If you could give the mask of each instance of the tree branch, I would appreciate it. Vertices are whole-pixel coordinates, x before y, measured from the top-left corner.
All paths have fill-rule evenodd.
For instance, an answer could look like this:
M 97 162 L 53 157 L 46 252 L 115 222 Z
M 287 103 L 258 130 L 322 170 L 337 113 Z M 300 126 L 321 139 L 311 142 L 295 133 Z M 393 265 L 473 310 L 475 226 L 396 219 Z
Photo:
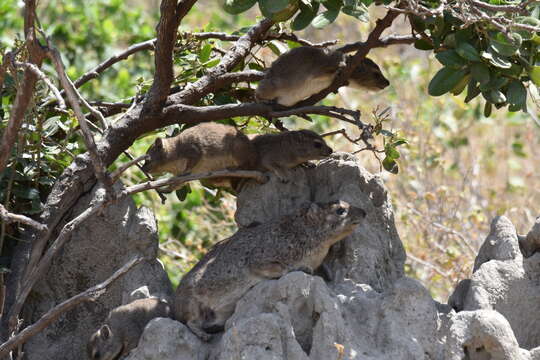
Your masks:
M 269 40 L 292 41 L 298 43 L 305 46 L 316 47 L 322 48 L 334 45 L 338 42 L 335 40 L 326 41 L 319 43 L 314 43 L 309 41 L 305 39 L 298 38 L 294 33 L 268 33 L 262 40 Z M 240 35 L 233 35 L 222 32 L 210 32 L 194 33 L 184 32 L 182 36 L 192 37 L 199 40 L 213 39 L 217 39 L 223 41 L 236 41 L 240 39 Z
M 13 61 L 13 66 L 23 68 L 32 72 L 48 86 L 53 93 L 55 97 L 58 102 L 60 108 L 64 109 L 66 106 L 64 101 L 59 91 L 56 87 L 38 67 L 34 64 L 21 62 Z
M 33 97 L 35 85 L 38 79 L 37 75 L 29 69 L 25 69 L 21 87 L 17 92 L 8 123 L 7 128 L 4 130 L 0 144 L 0 172 L 4 171 L 11 153 L 12 148 L 28 107 Z M 25 45 L 27 48 L 29 56 L 28 63 L 34 64 L 40 67 L 45 56 L 44 52 L 36 38 L 35 23 L 35 16 L 36 0 L 26 0 L 24 14 Z
M 55 67 L 62 85 L 66 92 L 68 100 L 77 118 L 82 131 L 86 146 L 92 160 L 93 167 L 96 172 L 96 176 L 104 185 L 109 195 L 114 197 L 114 193 L 111 180 L 107 173 L 99 154 L 91 132 L 89 128 L 85 117 L 79 104 L 79 101 L 85 102 L 80 95 L 67 75 L 58 50 L 49 46 L 48 54 Z M 86 103 L 89 108 L 93 108 L 88 104 Z
M 16 214 L 8 212 L 8 211 L 4 206 L 0 204 L 0 218 L 7 223 L 16 222 L 25 224 L 34 228 L 41 232 L 48 230 L 46 225 L 40 223 L 30 218 L 23 215 Z
M 369 45 L 371 49 L 376 48 L 385 47 L 398 44 L 410 44 L 415 42 L 419 37 L 412 35 L 391 35 L 378 40 L 373 42 Z M 356 43 L 347 44 L 335 50 L 347 53 L 360 50 L 367 46 L 367 42 L 354 42 Z
M 5 356 L 16 347 L 24 343 L 37 334 L 57 319 L 63 314 L 83 302 L 94 301 L 106 292 L 107 288 L 116 280 L 127 273 L 130 269 L 141 262 L 144 258 L 138 257 L 131 260 L 125 264 L 106 280 L 93 287 L 66 300 L 53 308 L 46 313 L 35 323 L 27 327 L 18 334 L 4 343 L 0 345 L 0 358 Z

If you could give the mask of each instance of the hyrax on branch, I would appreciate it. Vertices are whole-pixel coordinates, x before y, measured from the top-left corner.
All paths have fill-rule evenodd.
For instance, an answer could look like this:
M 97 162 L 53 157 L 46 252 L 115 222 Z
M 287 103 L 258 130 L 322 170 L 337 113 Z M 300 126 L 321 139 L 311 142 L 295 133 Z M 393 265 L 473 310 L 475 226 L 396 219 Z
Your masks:
M 153 319 L 159 317 L 170 317 L 171 313 L 170 306 L 165 302 L 155 298 L 147 298 L 137 300 L 125 305 L 117 307 L 111 311 L 101 328 L 92 335 L 87 346 L 88 357 L 93 360 L 113 360 L 118 359 L 137 346 L 140 337 L 146 325 Z
M 148 158 L 143 166 L 143 170 L 154 174 L 168 172 L 177 175 L 185 173 L 199 173 L 224 169 L 235 169 L 272 171 L 280 180 L 284 181 L 283 171 L 310 160 L 319 160 L 331 154 L 332 150 L 320 135 L 308 130 L 291 131 L 274 134 L 258 135 L 251 140 L 240 131 L 232 126 L 215 123 L 202 123 L 186 130 L 174 137 L 164 139 L 158 138 L 147 152 Z M 213 183 L 224 183 L 224 179 L 217 180 L 211 179 Z
M 263 280 L 278 278 L 291 271 L 302 270 L 310 273 L 321 265 L 331 246 L 353 232 L 365 217 L 365 211 L 342 201 L 323 204 L 313 203 L 292 214 L 278 220 L 247 228 L 242 228 L 231 237 L 215 244 L 210 250 L 182 279 L 175 293 L 174 315 L 176 319 L 184 323 L 203 340 L 209 340 L 209 334 L 223 330 L 225 322 L 233 313 L 237 302 L 248 290 Z
M 274 100 L 279 104 L 285 106 L 291 106 L 323 90 L 331 85 L 340 68 L 345 66 L 346 55 L 342 52 L 306 46 L 302 46 L 293 49 L 285 53 L 275 60 L 256 89 L 256 97 L 261 100 Z M 349 85 L 356 88 L 372 90 L 379 90 L 388 86 L 389 82 L 383 75 L 379 67 L 370 59 L 364 58 L 361 64 L 354 69 L 349 79 Z
M 285 170 L 295 167 L 310 160 L 320 160 L 332 154 L 333 150 L 326 143 L 320 135 L 312 131 L 303 129 L 305 130 L 289 131 L 273 134 L 265 134 L 254 137 L 252 141 L 258 155 L 257 167 L 261 170 L 267 170 L 273 172 L 280 181 L 285 182 Z

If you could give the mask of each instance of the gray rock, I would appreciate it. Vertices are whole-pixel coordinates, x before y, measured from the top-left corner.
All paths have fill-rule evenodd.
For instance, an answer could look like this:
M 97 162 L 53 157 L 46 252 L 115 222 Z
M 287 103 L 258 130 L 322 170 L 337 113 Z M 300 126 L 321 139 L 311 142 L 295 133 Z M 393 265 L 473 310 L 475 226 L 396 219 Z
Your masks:
M 482 245 L 476 258 L 473 270 L 473 273 L 475 271 L 484 263 L 491 260 L 508 260 L 513 259 L 521 255 L 516 229 L 509 219 L 503 216 L 498 216 L 491 223 L 490 233 Z
M 270 180 L 265 184 L 261 185 L 251 182 L 245 185 L 238 197 L 238 209 L 235 216 L 238 226 L 248 226 L 254 223 L 262 223 L 294 212 L 306 202 L 314 201 L 323 203 L 340 199 L 365 210 L 367 214 L 364 228 L 333 246 L 324 264 L 327 268 L 336 284 L 350 279 L 358 283 L 366 283 L 379 292 L 389 287 L 395 280 L 403 275 L 403 267 L 405 259 L 405 253 L 395 227 L 392 208 L 385 189 L 379 177 L 372 175 L 363 168 L 355 157 L 347 153 L 334 153 L 331 157 L 321 162 L 314 168 L 296 168 L 288 172 L 288 183 L 284 184 L 270 174 Z
M 83 222 L 73 233 L 72 237 L 54 260 L 46 275 L 35 286 L 24 309 L 27 318 L 33 323 L 45 312 L 57 304 L 105 280 L 117 269 L 136 256 L 143 256 L 148 259 L 138 265 L 111 286 L 106 294 L 93 303 L 85 303 L 64 314 L 55 322 L 29 341 L 25 346 L 25 359 L 53 360 L 69 360 L 86 358 L 86 343 L 92 333 L 98 329 L 110 310 L 122 304 L 122 300 L 129 300 L 129 294 L 142 286 L 147 286 L 149 295 L 170 300 L 172 293 L 171 285 L 162 266 L 156 259 L 158 247 L 157 229 L 155 219 L 151 211 L 145 208 L 137 209 L 132 199 L 126 199 Z M 95 190 L 83 197 L 75 206 L 69 219 L 65 219 L 64 223 L 83 211 L 101 193 Z
M 534 225 L 527 235 L 520 241 L 520 245 L 522 250 L 525 257 L 529 257 L 531 256 L 540 249 L 540 216 L 536 220 Z

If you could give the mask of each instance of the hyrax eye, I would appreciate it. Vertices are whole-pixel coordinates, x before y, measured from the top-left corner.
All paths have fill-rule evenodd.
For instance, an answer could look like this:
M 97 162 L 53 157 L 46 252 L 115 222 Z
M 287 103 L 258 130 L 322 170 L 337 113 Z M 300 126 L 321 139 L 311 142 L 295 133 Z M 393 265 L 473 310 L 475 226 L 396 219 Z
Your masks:
M 341 207 L 336 210 L 336 214 L 340 216 L 345 214 L 346 213 L 346 209 L 342 207 Z
M 315 148 L 322 148 L 322 143 L 320 142 L 315 142 L 314 145 Z

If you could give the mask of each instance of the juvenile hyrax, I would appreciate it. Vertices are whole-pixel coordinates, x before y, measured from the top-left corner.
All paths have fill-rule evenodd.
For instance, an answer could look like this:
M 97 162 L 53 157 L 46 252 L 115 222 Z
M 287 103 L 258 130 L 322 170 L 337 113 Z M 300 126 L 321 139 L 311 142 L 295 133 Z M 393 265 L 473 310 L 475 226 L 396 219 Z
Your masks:
M 93 360 L 111 360 L 118 359 L 137 346 L 140 337 L 145 327 L 150 320 L 159 317 L 170 317 L 171 313 L 169 305 L 161 300 L 153 298 L 146 298 L 137 300 L 125 305 L 117 307 L 110 312 L 105 322 L 97 332 L 92 335 L 88 343 L 87 349 L 89 358 Z
M 291 106 L 327 88 L 333 81 L 340 67 L 345 66 L 346 55 L 338 51 L 304 46 L 295 48 L 281 55 L 272 65 L 260 82 L 256 91 L 257 98 L 263 100 L 276 100 L 280 105 Z M 356 88 L 375 90 L 381 90 L 390 84 L 383 75 L 379 67 L 370 59 L 364 58 L 359 66 L 354 69 L 349 79 L 349 85 Z
M 274 134 L 265 134 L 256 136 L 251 140 L 257 152 L 257 168 L 264 171 L 267 170 L 273 172 L 281 181 L 285 181 L 285 170 L 289 169 L 311 160 L 320 160 L 332 154 L 333 150 L 329 147 L 321 136 L 314 132 L 309 130 L 298 130 L 278 133 Z
M 185 275 L 176 291 L 174 310 L 175 318 L 184 323 L 203 340 L 208 340 L 211 333 L 222 330 L 226 321 L 232 314 L 238 300 L 252 287 L 263 280 L 278 278 L 291 271 L 300 270 L 311 272 L 320 266 L 332 245 L 352 233 L 366 215 L 363 209 L 354 207 L 343 201 L 324 204 L 313 203 L 291 215 L 285 216 L 279 220 L 252 227 L 241 229 L 231 237 L 214 245 L 192 270 Z
M 148 157 L 143 166 L 143 170 L 153 174 L 167 172 L 177 175 L 184 173 L 200 173 L 223 169 L 250 168 L 255 165 L 256 157 L 256 152 L 247 136 L 232 126 L 211 122 L 202 123 L 187 129 L 174 137 L 162 139 L 158 137 L 147 152 Z

